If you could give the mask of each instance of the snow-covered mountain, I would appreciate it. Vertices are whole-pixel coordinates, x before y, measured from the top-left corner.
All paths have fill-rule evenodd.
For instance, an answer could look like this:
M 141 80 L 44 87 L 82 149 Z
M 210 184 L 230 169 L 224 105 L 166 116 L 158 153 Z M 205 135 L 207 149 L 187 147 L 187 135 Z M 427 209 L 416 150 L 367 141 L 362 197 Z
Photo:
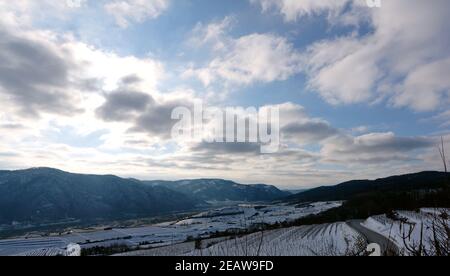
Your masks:
M 198 179 L 194 180 L 185 180 L 169 182 L 170 181 L 146 181 L 145 183 L 154 187 L 165 187 L 182 193 L 193 198 L 209 202 L 240 201 L 254 202 L 261 201 L 270 201 L 280 199 L 290 195 L 290 193 L 280 190 L 274 186 L 260 184 L 252 185 L 246 185 L 240 184 L 230 181 L 219 179 Z

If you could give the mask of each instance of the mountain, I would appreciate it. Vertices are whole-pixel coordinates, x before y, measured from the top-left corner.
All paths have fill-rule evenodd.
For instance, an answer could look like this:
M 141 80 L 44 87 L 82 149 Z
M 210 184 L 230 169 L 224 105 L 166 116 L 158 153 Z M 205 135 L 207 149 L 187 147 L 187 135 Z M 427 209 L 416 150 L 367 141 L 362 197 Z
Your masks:
M 263 201 L 270 201 L 280 199 L 290 195 L 290 193 L 282 191 L 273 186 L 260 184 L 252 185 L 245 185 L 236 183 L 232 181 L 217 179 L 198 179 L 196 180 L 166 181 L 145 181 L 146 184 L 153 187 L 165 187 L 182 193 L 195 199 L 209 202 L 226 201 L 246 201 L 250 202 Z
M 291 189 L 287 190 L 284 190 L 284 191 L 289 193 L 291 195 L 302 193 L 308 190 L 309 189 L 294 189 L 290 190 Z
M 419 173 L 395 176 L 374 180 L 356 180 L 343 183 L 335 186 L 315 188 L 301 193 L 290 196 L 285 199 L 286 201 L 301 202 L 320 201 L 347 200 L 357 196 L 374 193 L 393 192 L 407 192 L 417 190 L 430 190 L 442 188 L 450 178 L 450 173 L 434 172 L 421 172 Z
M 166 181 L 141 181 L 134 179 L 125 179 L 110 175 L 93 175 L 75 174 L 49 168 L 35 168 L 26 170 L 10 171 L 0 171 L 0 220 L 0 224 L 10 224 L 14 222 L 55 222 L 70 219 L 74 219 L 83 221 L 124 219 L 155 216 L 178 211 L 188 211 L 200 206 L 205 206 L 207 201 L 268 201 L 285 197 L 288 193 L 280 191 L 275 186 L 261 185 L 242 185 L 230 181 L 215 179 L 186 180 L 170 182 Z
M 183 194 L 164 187 L 152 187 L 138 182 L 109 175 L 90 175 L 74 174 L 48 168 L 38 168 L 18 171 L 0 171 L 0 224 L 9 224 L 14 221 L 21 222 L 52 222 L 69 218 L 82 220 L 113 219 L 120 219 L 158 215 L 163 213 L 188 210 L 192 209 L 203 202 L 191 198 Z
M 425 207 L 450 208 L 450 174 L 435 172 L 422 172 L 418 173 L 396 176 L 374 180 L 363 180 L 346 182 L 332 187 L 322 187 L 289 197 L 287 200 L 296 203 L 303 203 L 314 201 L 345 200 L 342 206 L 337 208 L 331 209 L 319 214 L 302 218 L 295 222 L 298 225 L 323 224 L 338 221 L 345 221 L 363 219 L 372 216 L 386 214 L 395 216 L 393 212 L 397 210 L 404 210 L 415 211 Z

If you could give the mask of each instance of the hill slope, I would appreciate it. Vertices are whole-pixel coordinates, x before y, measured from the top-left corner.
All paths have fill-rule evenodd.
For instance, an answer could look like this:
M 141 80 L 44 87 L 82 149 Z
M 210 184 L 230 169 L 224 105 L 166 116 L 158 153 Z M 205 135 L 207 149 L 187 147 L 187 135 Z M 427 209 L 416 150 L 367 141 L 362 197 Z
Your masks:
M 288 201 L 302 202 L 313 201 L 347 200 L 356 196 L 372 193 L 387 192 L 404 192 L 418 190 L 426 190 L 442 188 L 446 180 L 450 179 L 450 173 L 434 172 L 422 172 L 418 173 L 396 176 L 374 180 L 356 180 L 343 183 L 335 186 L 327 187 L 321 187 L 290 196 L 285 199 Z
M 367 180 L 363 181 L 354 181 L 348 182 L 332 187 L 323 187 L 287 198 L 288 200 L 296 202 L 304 202 L 318 200 L 341 199 L 345 201 L 341 207 L 329 210 L 317 215 L 308 217 L 302 218 L 295 223 L 299 225 L 312 224 L 319 224 L 340 221 L 345 221 L 359 219 L 365 220 L 368 217 L 376 215 L 387 214 L 391 216 L 395 210 L 418 210 L 423 207 L 444 208 L 450 208 L 450 174 L 435 172 L 424 172 L 420 173 L 390 177 L 371 181 Z
M 200 202 L 185 195 L 163 187 L 152 187 L 130 180 L 124 179 L 114 176 L 106 176 L 73 174 L 53 169 L 43 168 L 16 171 L 0 171 L 0 220 L 0 224 L 15 221 L 21 222 L 25 221 L 34 222 L 55 221 L 70 218 L 83 220 L 104 219 L 118 219 L 157 215 L 166 212 L 192 209 Z
M 289 192 L 282 191 L 273 186 L 260 184 L 254 185 L 246 185 L 240 184 L 230 181 L 218 179 L 200 179 L 196 180 L 184 180 L 171 182 L 167 181 L 149 181 L 143 182 L 154 187 L 165 187 L 182 193 L 188 196 L 201 200 L 210 202 L 215 201 L 247 201 L 251 202 L 260 201 L 269 201 L 283 198 L 289 195 Z

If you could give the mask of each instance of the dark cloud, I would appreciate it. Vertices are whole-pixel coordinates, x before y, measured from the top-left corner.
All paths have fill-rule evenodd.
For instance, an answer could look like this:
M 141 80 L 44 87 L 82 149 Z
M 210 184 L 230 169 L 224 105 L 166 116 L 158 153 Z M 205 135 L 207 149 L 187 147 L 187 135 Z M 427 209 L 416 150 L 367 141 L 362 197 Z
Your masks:
M 130 131 L 135 132 L 142 132 L 150 134 L 150 135 L 168 139 L 171 135 L 172 129 L 176 121 L 171 119 L 172 111 L 176 108 L 181 106 L 183 107 L 192 108 L 192 104 L 188 101 L 184 102 L 178 101 L 169 101 L 171 102 L 158 103 L 154 103 L 148 106 L 144 113 L 143 113 L 136 119 L 134 127 L 131 128 Z
M 383 164 L 389 164 L 395 162 L 404 163 L 409 162 L 420 161 L 420 159 L 413 157 L 412 157 L 405 155 L 399 155 L 395 154 L 397 155 L 375 156 L 366 156 L 368 157 L 360 156 L 362 157 L 357 156 L 351 157 L 346 159 L 346 162 L 350 163 L 359 164 L 369 164 L 371 165 L 376 164 L 374 165 Z M 326 161 L 332 161 L 336 162 L 340 160 L 334 160 L 330 159 Z
M 83 91 L 101 91 L 102 89 L 102 80 L 97 78 L 88 78 L 84 79 L 80 79 L 75 82 L 75 86 L 79 89 Z
M 281 129 L 281 133 L 282 133 L 288 138 L 292 138 L 300 140 L 306 142 L 318 142 L 322 140 L 330 137 L 337 134 L 338 130 L 329 125 L 328 123 L 320 121 L 309 121 L 307 122 L 297 122 L 291 123 L 285 126 Z
M 330 162 L 343 162 L 347 164 L 386 164 L 390 162 L 398 162 L 403 163 L 407 162 L 418 161 L 416 153 L 422 150 L 426 150 L 432 148 L 435 142 L 432 138 L 420 137 L 400 137 L 396 136 L 392 133 L 373 133 L 366 135 L 355 137 L 342 135 L 328 140 L 323 149 L 323 160 Z
M 136 114 L 139 114 L 145 111 L 148 105 L 153 104 L 154 102 L 153 98 L 147 94 L 139 92 L 131 91 L 117 91 L 110 94 L 106 95 L 106 100 L 104 104 L 96 110 L 97 116 L 106 121 L 127 121 L 135 117 Z
M 133 74 L 134 75 L 130 75 L 123 78 L 122 79 L 121 81 L 122 85 L 126 86 L 138 83 L 139 83 L 143 80 L 138 76 Z
M 360 140 L 356 139 L 355 142 L 345 151 L 349 151 L 352 153 L 375 153 L 386 152 L 390 153 L 397 152 L 401 153 L 430 147 L 434 145 L 434 142 L 430 138 L 416 137 L 398 137 L 395 136 L 391 137 L 386 137 L 385 139 L 373 140 L 375 141 Z
M 182 107 L 192 108 L 192 102 L 176 100 L 165 102 L 158 102 L 154 100 L 152 96 L 142 92 L 138 92 L 124 89 L 106 95 L 106 102 L 96 110 L 97 116 L 105 121 L 112 122 L 127 122 L 131 124 L 130 132 L 148 133 L 152 136 L 156 136 L 167 139 L 171 137 L 172 128 L 177 121 L 171 119 L 173 110 L 177 107 L 184 106 Z
M 15 130 L 21 129 L 25 129 L 25 126 L 21 124 L 11 123 L 7 123 L 3 124 L 0 124 L 0 128 L 2 129 Z
M 251 143 L 247 142 L 243 143 L 215 143 L 201 142 L 192 147 L 192 150 L 195 151 L 201 152 L 201 151 L 205 152 L 205 151 L 211 154 L 256 154 L 254 155 L 260 154 L 261 150 L 261 145 L 258 143 Z
M 8 101 L 24 115 L 34 116 L 38 116 L 40 112 L 47 112 L 67 115 L 81 111 L 74 104 L 72 97 L 66 90 L 70 85 L 69 76 L 69 72 L 75 69 L 75 64 L 71 62 L 71 58 L 70 53 L 53 48 L 45 41 L 23 35 L 13 34 L 6 30 L 0 24 L 0 35 L 1 39 L 0 46 L 0 93 L 6 94 Z

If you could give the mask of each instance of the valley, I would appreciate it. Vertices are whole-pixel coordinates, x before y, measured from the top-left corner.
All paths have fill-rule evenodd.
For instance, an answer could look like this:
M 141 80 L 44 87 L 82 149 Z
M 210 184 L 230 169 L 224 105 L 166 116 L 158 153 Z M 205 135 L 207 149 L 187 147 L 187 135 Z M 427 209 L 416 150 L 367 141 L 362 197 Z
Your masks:
M 112 176 L 73 174 L 49 168 L 37 168 L 21 171 L 0 171 L 0 208 L 10 211 L 0 213 L 0 255 L 27 256 L 47 256 L 64 255 L 74 246 L 79 247 L 81 255 L 184 256 L 314 256 L 345 255 L 355 256 L 368 255 L 367 246 L 376 242 L 381 255 L 442 255 L 448 253 L 449 203 L 448 174 L 436 172 L 424 172 L 372 180 L 357 180 L 326 187 L 320 187 L 294 194 L 280 190 L 273 186 L 261 184 L 245 185 L 221 179 L 206 179 L 171 181 L 143 181 Z
M 123 246 L 136 249 L 162 247 L 181 243 L 201 238 L 205 239 L 215 236 L 231 236 L 241 233 L 245 233 L 249 230 L 258 230 L 260 226 L 273 225 L 278 223 L 291 222 L 299 218 L 319 213 L 340 206 L 343 202 L 319 202 L 305 206 L 297 207 L 293 205 L 280 204 L 274 205 L 252 205 L 246 204 L 210 210 L 175 221 L 170 221 L 142 227 L 118 228 L 108 228 L 91 231 L 81 231 L 75 229 L 63 234 L 56 233 L 43 237 L 19 238 L 0 241 L 0 255 L 19 255 L 38 254 L 40 248 L 57 248 L 62 249 L 72 243 L 79 244 L 84 250 L 98 247 Z

